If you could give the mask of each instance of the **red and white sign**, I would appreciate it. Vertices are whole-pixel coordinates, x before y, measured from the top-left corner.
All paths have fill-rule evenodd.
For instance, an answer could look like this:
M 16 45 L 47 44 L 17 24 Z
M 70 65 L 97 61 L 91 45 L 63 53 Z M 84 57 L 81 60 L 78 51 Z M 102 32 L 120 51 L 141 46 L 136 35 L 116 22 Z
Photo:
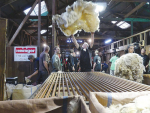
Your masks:
M 36 59 L 37 55 L 37 47 L 35 46 L 17 46 L 15 47 L 14 48 L 14 61 L 29 61 L 28 58 L 29 55 L 33 55 Z

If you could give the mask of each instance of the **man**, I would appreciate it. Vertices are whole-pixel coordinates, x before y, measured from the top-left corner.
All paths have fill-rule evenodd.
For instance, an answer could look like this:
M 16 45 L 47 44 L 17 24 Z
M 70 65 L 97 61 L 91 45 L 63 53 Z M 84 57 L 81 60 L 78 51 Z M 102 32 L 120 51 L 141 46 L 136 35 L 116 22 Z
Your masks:
M 44 82 L 47 78 L 50 73 L 48 68 L 48 64 L 50 59 L 49 58 L 49 54 L 48 53 L 50 49 L 49 46 L 47 46 L 43 49 L 45 50 L 40 54 L 39 61 L 39 72 L 41 79 L 42 77 L 42 82 Z
M 148 70 L 149 62 L 149 58 L 145 53 L 146 51 L 143 47 L 141 50 L 141 55 L 140 55 L 143 59 L 143 64 L 145 67 L 146 72 L 144 72 L 144 74 L 148 74 Z
M 110 60 L 111 64 L 110 73 L 110 75 L 114 76 L 115 65 L 115 61 L 119 58 L 119 54 L 117 53 L 115 53 L 115 57 L 114 55 Z
M 62 68 L 60 59 L 58 55 L 60 54 L 60 49 L 57 45 L 54 49 L 54 53 L 55 52 L 53 56 L 52 57 L 52 69 L 53 67 L 52 72 L 58 72 L 62 71 Z
M 75 51 L 71 50 L 70 51 L 70 55 L 68 57 L 67 65 L 68 63 L 69 72 L 71 72 L 75 71 L 74 67 L 74 63 L 73 52 Z
M 106 73 L 108 68 L 108 63 L 107 65 L 105 60 L 104 63 L 101 64 L 102 69 L 103 70 L 101 71 Z
M 93 68 L 93 72 L 96 71 L 100 71 L 101 69 L 101 59 L 99 55 L 98 56 L 99 51 L 97 50 L 95 50 L 95 54 Z
M 91 51 L 93 46 L 94 40 L 94 33 L 91 33 L 91 42 L 89 46 L 87 42 L 84 42 L 83 46 L 82 44 L 82 49 L 77 42 L 77 41 L 73 35 L 72 36 L 73 43 L 74 43 L 76 47 L 80 52 L 80 62 L 81 72 L 91 72 L 92 62 L 92 51 Z
M 78 58 L 76 57 L 76 53 L 74 51 L 73 55 L 74 63 L 75 72 L 79 71 L 77 70 L 78 62 Z
M 30 79 L 37 74 L 38 74 L 39 66 L 39 58 L 38 57 L 36 58 L 35 59 L 33 55 L 29 55 L 28 58 L 30 61 L 31 62 L 35 63 L 34 64 L 34 73 L 33 73 L 26 78 L 25 78 L 27 83 L 27 81 L 29 81 L 31 81 L 26 79 Z M 38 76 L 36 82 L 36 84 L 40 84 L 41 81 L 39 75 Z

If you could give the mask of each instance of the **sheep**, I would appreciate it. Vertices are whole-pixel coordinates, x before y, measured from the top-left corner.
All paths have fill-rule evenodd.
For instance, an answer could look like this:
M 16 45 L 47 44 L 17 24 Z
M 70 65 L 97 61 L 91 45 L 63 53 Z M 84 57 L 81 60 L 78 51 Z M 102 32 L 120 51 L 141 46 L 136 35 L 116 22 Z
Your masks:
M 64 35 L 69 36 L 73 34 L 75 34 L 79 31 L 83 29 L 86 32 L 94 32 L 99 29 L 99 25 L 100 21 L 98 15 L 99 17 L 99 13 L 94 11 L 96 10 L 96 4 L 94 4 L 94 3 L 81 0 L 76 0 L 78 1 L 74 2 L 72 6 L 67 6 L 66 8 L 66 12 L 65 12 L 60 15 L 57 15 L 59 14 L 53 16 L 52 19 L 54 23 L 56 21 L 58 26 L 60 29 L 64 34 Z
M 116 76 L 126 79 L 134 81 L 141 83 L 143 79 L 143 71 L 145 71 L 145 68 L 143 64 L 143 58 L 137 54 L 135 53 L 129 53 L 127 54 L 126 54 L 122 56 L 118 59 L 116 60 L 115 65 L 115 76 Z

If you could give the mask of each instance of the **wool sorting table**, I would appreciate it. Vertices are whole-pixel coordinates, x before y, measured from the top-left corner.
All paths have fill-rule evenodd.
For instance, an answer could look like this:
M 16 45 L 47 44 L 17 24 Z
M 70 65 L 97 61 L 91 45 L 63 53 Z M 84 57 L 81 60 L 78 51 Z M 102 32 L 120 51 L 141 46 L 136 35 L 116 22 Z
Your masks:
M 132 81 L 127 80 L 112 76 L 109 75 L 104 73 L 98 72 L 65 72 L 63 73 L 51 73 L 51 74 L 45 81 L 30 98 L 33 99 L 55 97 L 67 96 L 80 95 L 81 95 L 85 97 L 85 100 L 89 100 L 89 92 L 129 92 L 146 91 L 150 91 L 150 86 L 139 83 Z

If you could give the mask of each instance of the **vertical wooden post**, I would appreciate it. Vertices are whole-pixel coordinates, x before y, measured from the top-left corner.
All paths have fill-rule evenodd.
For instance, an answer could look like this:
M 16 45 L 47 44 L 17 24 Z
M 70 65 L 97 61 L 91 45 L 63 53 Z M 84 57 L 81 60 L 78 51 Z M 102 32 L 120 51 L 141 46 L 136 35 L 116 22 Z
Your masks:
M 40 56 L 41 49 L 40 45 L 41 45 L 40 41 L 41 37 L 41 0 L 38 0 L 39 4 L 38 11 L 38 45 L 39 51 L 38 52 L 38 56 Z
M 6 73 L 5 74 L 6 70 L 6 34 L 7 24 L 7 20 L 5 19 L 0 18 L 0 24 L 1 22 L 0 29 L 0 37 L 1 41 L 0 42 L 0 101 L 3 101 L 4 99 L 4 88 Z
M 147 43 L 147 35 L 145 31 L 144 36 L 144 47 L 146 47 Z
M 55 31 L 56 33 L 55 28 L 55 21 L 52 21 L 52 54 L 55 52 L 53 50 L 56 45 L 56 35 Z M 52 4 L 53 2 L 52 7 L 52 15 L 55 15 L 55 0 L 53 0 Z

